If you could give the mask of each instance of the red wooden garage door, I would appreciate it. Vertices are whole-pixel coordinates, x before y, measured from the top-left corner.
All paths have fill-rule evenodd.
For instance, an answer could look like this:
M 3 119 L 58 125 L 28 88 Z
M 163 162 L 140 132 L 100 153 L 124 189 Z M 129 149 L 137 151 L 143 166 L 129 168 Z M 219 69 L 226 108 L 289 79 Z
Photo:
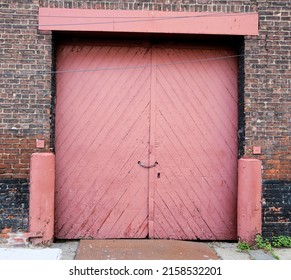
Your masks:
M 78 238 L 162 238 L 218 240 L 236 238 L 237 135 L 237 63 L 235 58 L 217 59 L 219 57 L 228 57 L 234 54 L 231 50 L 190 47 L 171 47 L 155 46 L 143 47 L 131 45 L 64 45 L 58 48 L 57 63 L 56 149 L 57 171 L 56 198 L 56 217 L 55 234 L 57 238 L 73 239 Z

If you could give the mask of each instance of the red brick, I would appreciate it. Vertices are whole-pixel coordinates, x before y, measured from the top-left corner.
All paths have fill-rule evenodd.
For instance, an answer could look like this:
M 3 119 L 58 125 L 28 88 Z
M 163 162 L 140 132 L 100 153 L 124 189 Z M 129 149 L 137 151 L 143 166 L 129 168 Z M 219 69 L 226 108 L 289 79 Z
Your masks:
M 5 228 L 1 230 L 2 235 L 3 234 L 7 234 L 12 232 L 12 228 L 6 228 L 5 226 Z
M 245 36 L 244 41 L 244 78 L 241 93 L 244 97 L 244 108 L 239 108 L 245 113 L 245 138 L 241 153 L 244 156 L 262 159 L 263 169 L 263 179 L 282 180 L 291 180 L 291 164 L 290 105 L 291 101 L 290 43 L 291 32 L 289 27 L 290 23 L 290 9 L 286 1 L 271 1 L 195 0 L 188 1 L 160 0 L 154 3 L 135 0 L 129 2 L 118 0 L 113 3 L 102 1 L 63 0 L 55 1 L 42 0 L 38 1 L 11 1 L 5 0 L 1 5 L 1 18 L 6 20 L 1 25 L 1 31 L 0 38 L 1 42 L 0 111 L 0 167 L 1 179 L 10 178 L 29 178 L 29 159 L 32 153 L 39 151 L 35 145 L 35 139 L 44 139 L 46 144 L 42 152 L 50 151 L 50 142 L 53 135 L 53 127 L 51 127 L 51 105 L 52 75 L 39 75 L 38 70 L 50 71 L 53 67 L 52 42 L 52 35 L 50 31 L 38 32 L 36 26 L 30 24 L 37 24 L 38 7 L 58 7 L 92 9 L 148 9 L 168 11 L 243 12 L 259 12 L 260 19 L 259 26 L 259 36 Z M 254 157 L 252 150 L 252 146 L 262 146 L 262 154 Z M 25 22 L 30 22 L 26 28 L 21 28 Z M 23 76 L 20 71 L 28 71 Z M 277 13 L 282 13 L 280 18 Z M 29 128 L 29 123 L 34 126 Z

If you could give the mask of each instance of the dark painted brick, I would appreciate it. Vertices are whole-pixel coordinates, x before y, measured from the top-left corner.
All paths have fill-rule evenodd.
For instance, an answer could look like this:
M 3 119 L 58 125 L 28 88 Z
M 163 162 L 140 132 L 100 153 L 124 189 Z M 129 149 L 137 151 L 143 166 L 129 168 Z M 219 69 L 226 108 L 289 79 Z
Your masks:
M 29 200 L 29 183 L 27 179 L 0 179 L 0 212 L 1 216 L 0 221 L 0 231 L 5 228 L 12 228 L 13 231 L 19 231 L 17 230 L 28 231 Z
M 263 181 L 263 196 L 264 200 L 263 209 L 263 236 L 269 238 L 280 235 L 291 236 L 291 181 L 282 181 L 272 180 L 270 181 Z

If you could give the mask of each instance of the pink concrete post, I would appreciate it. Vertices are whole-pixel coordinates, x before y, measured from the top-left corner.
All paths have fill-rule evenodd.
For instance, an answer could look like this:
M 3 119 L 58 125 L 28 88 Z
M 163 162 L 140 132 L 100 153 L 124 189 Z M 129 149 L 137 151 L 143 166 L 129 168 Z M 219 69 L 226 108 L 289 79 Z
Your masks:
M 255 238 L 257 234 L 261 234 L 262 222 L 262 209 L 261 200 L 262 190 L 261 161 L 256 159 L 240 159 L 238 163 L 238 203 L 237 216 L 238 234 L 239 240 L 247 242 L 253 245 L 255 242 Z
M 30 224 L 30 237 L 33 244 L 50 244 L 53 238 L 54 232 L 54 204 L 55 182 L 55 156 L 51 153 L 35 153 L 31 156 L 30 167 L 30 209 L 29 213 L 30 219 L 29 226 Z

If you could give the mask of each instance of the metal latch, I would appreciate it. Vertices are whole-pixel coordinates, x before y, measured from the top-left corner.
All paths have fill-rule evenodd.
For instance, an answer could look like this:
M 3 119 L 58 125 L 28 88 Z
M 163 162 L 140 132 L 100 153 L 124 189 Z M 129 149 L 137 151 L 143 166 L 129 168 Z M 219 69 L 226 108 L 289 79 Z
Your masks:
M 157 164 L 158 166 L 158 162 L 153 163 L 155 164 L 150 165 L 146 165 L 142 163 L 141 162 L 141 161 L 136 162 L 142 167 L 145 168 L 151 168 L 156 166 Z

